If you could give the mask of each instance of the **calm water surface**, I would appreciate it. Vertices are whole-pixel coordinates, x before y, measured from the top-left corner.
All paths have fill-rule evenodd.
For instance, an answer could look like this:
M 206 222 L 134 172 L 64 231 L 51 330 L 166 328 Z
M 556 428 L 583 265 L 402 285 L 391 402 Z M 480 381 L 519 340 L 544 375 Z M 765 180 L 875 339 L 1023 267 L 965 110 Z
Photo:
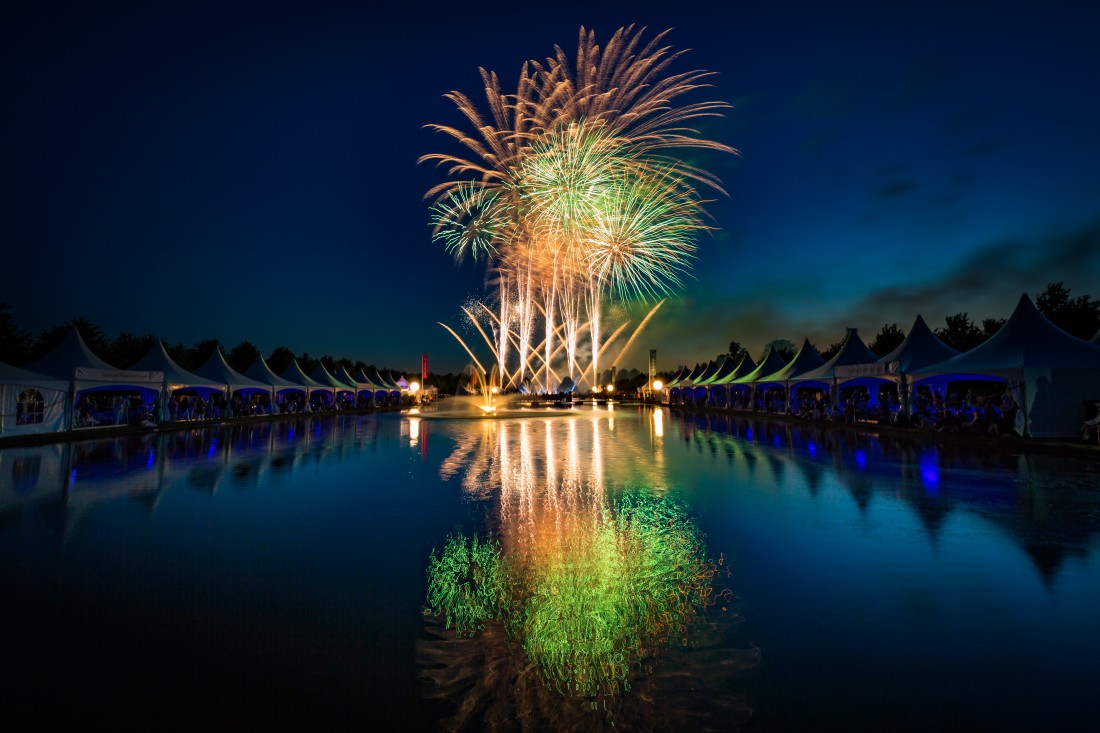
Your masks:
M 6 677 L 1 695 L 7 714 L 175 727 L 225 724 L 420 730 L 506 728 L 532 730 L 1091 730 L 1100 710 L 1095 689 L 1100 680 L 1100 465 L 1064 458 L 974 453 L 787 425 L 629 409 L 580 411 L 484 421 L 397 415 L 331 417 L 0 451 L 0 632 Z M 450 599 L 453 620 L 474 619 L 464 636 L 424 611 L 430 582 Z M 474 535 L 487 552 L 472 564 L 461 553 Z

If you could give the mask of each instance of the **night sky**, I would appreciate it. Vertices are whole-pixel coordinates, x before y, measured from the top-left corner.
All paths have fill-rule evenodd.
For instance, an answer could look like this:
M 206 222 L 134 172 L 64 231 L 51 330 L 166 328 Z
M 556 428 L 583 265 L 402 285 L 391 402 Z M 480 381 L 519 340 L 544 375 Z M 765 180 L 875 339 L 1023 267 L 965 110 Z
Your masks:
M 728 193 L 707 206 L 718 232 L 704 238 L 684 293 L 664 306 L 623 366 L 643 368 L 648 348 L 658 349 L 661 370 L 710 358 L 738 339 L 755 355 L 773 337 L 828 346 L 856 326 L 868 342 L 889 321 L 907 330 L 918 312 L 935 328 L 950 314 L 966 310 L 973 320 L 1007 316 L 1022 291 L 1035 295 L 1051 281 L 1063 281 L 1074 295 L 1100 296 L 1100 11 L 1096 3 L 956 3 L 632 3 L 396 4 L 384 12 L 353 4 L 146 3 L 147 8 L 26 4 L 0 28 L 4 101 L 0 209 L 3 261 L 0 300 L 10 302 L 15 323 L 33 332 L 81 316 L 108 334 L 153 332 L 173 343 L 252 341 L 265 353 L 277 346 L 415 370 L 426 351 L 434 371 L 458 370 L 468 359 L 437 321 L 460 324 L 462 304 L 482 294 L 483 270 L 471 262 L 459 266 L 431 240 L 425 191 L 445 174 L 415 160 L 425 153 L 458 151 L 448 139 L 423 125 L 464 123 L 443 94 L 455 89 L 481 100 L 478 66 L 499 72 L 511 88 L 523 60 L 551 55 L 555 43 L 573 52 L 581 24 L 605 38 L 631 22 L 689 52 L 674 69 L 714 71 L 714 88 L 695 97 L 732 103 L 728 116 L 704 124 L 704 135 L 740 149 L 740 157 L 710 154 L 692 159 L 720 177 Z

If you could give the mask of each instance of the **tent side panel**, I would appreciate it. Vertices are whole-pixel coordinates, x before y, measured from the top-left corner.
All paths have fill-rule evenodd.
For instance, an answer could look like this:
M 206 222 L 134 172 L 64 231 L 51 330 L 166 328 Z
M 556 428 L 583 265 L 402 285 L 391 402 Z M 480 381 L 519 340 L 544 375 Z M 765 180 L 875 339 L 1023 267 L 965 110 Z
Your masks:
M 1059 438 L 1078 437 L 1085 418 L 1085 403 L 1100 403 L 1100 369 L 1053 369 L 1028 369 L 1024 371 L 1029 411 L 1028 418 L 1028 432 L 1033 438 Z

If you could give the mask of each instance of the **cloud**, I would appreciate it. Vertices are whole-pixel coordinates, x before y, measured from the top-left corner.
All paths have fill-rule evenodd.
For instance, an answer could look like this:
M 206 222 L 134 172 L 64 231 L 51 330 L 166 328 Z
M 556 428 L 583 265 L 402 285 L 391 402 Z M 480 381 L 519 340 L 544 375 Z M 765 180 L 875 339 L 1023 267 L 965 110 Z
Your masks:
M 624 360 L 632 365 L 657 344 L 659 351 L 659 368 L 671 368 L 673 364 L 693 364 L 725 352 L 731 339 L 739 341 L 756 358 L 765 343 L 783 337 L 798 344 L 806 337 L 821 349 L 842 338 L 847 327 L 858 328 L 865 341 L 871 341 L 884 324 L 896 323 L 906 332 L 919 313 L 934 328 L 941 326 L 946 316 L 966 311 L 975 324 L 988 317 L 1003 318 L 1009 316 L 1021 293 L 1027 292 L 1033 298 L 1051 282 L 1063 281 L 1074 296 L 1086 294 L 1100 299 L 1100 292 L 1089 291 L 1100 279 L 1100 220 L 1075 232 L 1031 239 L 1015 239 L 989 243 L 966 257 L 950 276 L 933 281 L 893 284 L 843 297 L 822 287 L 822 278 L 814 274 L 792 272 L 786 280 L 754 281 L 752 288 L 731 296 L 721 296 L 699 289 L 689 296 L 669 300 L 638 339 L 637 353 Z

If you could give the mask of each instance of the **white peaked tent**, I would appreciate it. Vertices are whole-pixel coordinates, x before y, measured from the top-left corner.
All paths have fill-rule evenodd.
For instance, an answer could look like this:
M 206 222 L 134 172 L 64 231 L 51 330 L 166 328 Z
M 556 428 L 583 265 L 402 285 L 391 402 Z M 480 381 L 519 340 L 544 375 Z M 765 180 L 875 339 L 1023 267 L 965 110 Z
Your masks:
M 265 385 L 267 389 L 276 392 L 292 389 L 302 391 L 301 386 L 294 383 L 278 375 L 271 369 L 261 354 L 252 364 L 243 375 L 260 384 Z
M 897 373 L 907 374 L 957 356 L 960 352 L 942 341 L 928 326 L 922 316 L 918 314 L 909 332 L 901 344 L 890 353 L 878 360 L 882 364 L 898 363 Z
M 304 373 L 296 359 L 294 359 L 283 372 L 281 376 L 285 379 L 292 383 L 299 389 L 304 389 L 306 396 L 304 408 L 307 412 L 310 408 L 309 397 L 312 392 L 318 390 L 328 392 L 332 391 L 332 387 L 321 384 Z
M 840 386 L 850 383 L 858 383 L 867 385 L 871 405 L 877 404 L 878 389 L 886 379 L 884 374 L 864 373 L 864 366 L 871 367 L 865 370 L 870 373 L 878 371 L 879 358 L 865 344 L 855 328 L 848 328 L 840 350 L 831 358 L 818 367 L 791 378 L 791 382 L 796 385 L 801 382 L 816 382 L 831 385 L 830 393 L 833 406 L 838 403 Z M 846 370 L 845 367 L 861 367 Z
M 732 372 L 716 380 L 715 384 L 732 384 L 756 370 L 758 365 L 747 352 Z M 781 358 L 778 366 L 782 366 Z
M 305 392 L 304 388 L 276 374 L 269 366 L 263 356 L 259 355 L 245 372 L 244 376 L 262 385 L 270 393 L 271 401 L 271 408 L 273 413 L 278 410 L 282 410 L 284 406 L 278 402 L 277 395 L 284 391 L 296 391 Z
M 723 406 L 727 406 L 729 391 L 727 385 L 738 377 L 748 373 L 757 366 L 750 356 L 746 353 L 736 365 L 729 356 L 725 356 L 720 367 L 706 386 L 708 403 Z
M 942 341 L 928 326 L 922 316 L 918 314 L 911 328 L 902 343 L 891 352 L 877 361 L 882 374 L 898 381 L 903 413 L 907 414 L 911 413 L 911 390 L 913 386 L 912 372 L 957 356 L 960 352 Z M 856 371 L 858 367 L 851 367 L 851 371 Z
M 157 371 L 121 370 L 110 365 L 92 353 L 80 335 L 75 326 L 60 344 L 49 354 L 25 367 L 29 370 L 68 381 L 69 386 L 68 415 L 64 421 L 71 426 L 73 418 L 72 411 L 79 392 L 128 388 L 137 389 L 148 403 L 153 403 L 164 380 L 163 372 Z
M 201 388 L 212 391 L 222 391 L 225 387 L 225 383 L 192 373 L 179 366 L 170 356 L 164 347 L 162 342 L 158 340 L 142 358 L 130 368 L 145 371 L 161 371 L 164 375 L 163 387 L 169 391 L 186 388 Z
M 725 383 L 734 378 L 739 368 L 743 365 L 748 357 L 747 353 L 741 361 L 736 363 L 727 355 L 724 358 L 720 367 L 713 376 L 709 383 L 711 385 L 720 385 Z
M 56 432 L 64 430 L 69 382 L 64 379 L 49 376 L 0 363 L 0 437 Z
M 959 378 L 990 377 L 1005 380 L 1012 389 L 1020 409 L 1017 418 L 1017 432 L 1034 437 L 1068 437 L 1076 434 L 1084 418 L 1086 404 L 1100 402 L 1100 348 L 1066 333 L 1051 323 L 1035 306 L 1027 295 L 1023 294 L 1010 318 L 992 337 L 972 350 L 913 372 L 913 379 L 946 376 Z
M 383 389 L 382 385 L 372 380 L 372 378 L 366 374 L 361 366 L 356 372 L 356 382 L 360 391 L 364 391 L 368 392 L 368 399 L 374 396 L 373 394 Z
M 817 352 L 807 339 L 804 339 L 804 343 L 790 362 L 776 371 L 765 375 L 756 381 L 760 384 L 782 384 L 786 390 L 786 402 L 788 411 L 793 400 L 793 395 L 791 389 L 791 382 L 806 373 L 816 369 L 823 365 L 825 361 Z
M 785 367 L 787 363 L 773 346 L 768 346 L 766 354 L 759 364 L 751 371 L 743 376 L 733 380 L 730 384 L 742 384 L 754 386 L 762 381 L 761 377 L 777 372 Z
M 157 419 L 162 422 L 169 419 L 168 400 L 172 392 L 179 389 L 195 389 L 207 392 L 219 392 L 225 389 L 225 384 L 186 371 L 175 362 L 166 351 L 161 340 L 157 341 L 141 359 L 131 369 L 158 371 L 164 375 L 158 402 L 159 413 Z
M 1100 345 L 1100 329 L 1098 329 L 1097 333 L 1093 336 L 1089 343 L 1096 345 Z
M 327 389 L 332 390 L 333 400 L 333 405 L 337 404 L 336 396 L 340 392 L 355 392 L 354 386 L 346 384 L 334 377 L 325 367 L 323 363 L 319 362 L 309 376 Z
M 354 376 L 353 377 L 346 367 L 342 366 L 334 375 L 338 380 L 347 384 L 353 392 L 353 406 L 358 407 L 359 401 L 360 391 L 369 389 L 369 385 Z
M 266 392 L 270 391 L 270 384 L 246 374 L 241 374 L 229 366 L 220 349 L 215 349 L 211 356 L 194 372 L 198 375 L 218 383 L 223 389 L 227 389 L 230 393 L 240 391 Z

